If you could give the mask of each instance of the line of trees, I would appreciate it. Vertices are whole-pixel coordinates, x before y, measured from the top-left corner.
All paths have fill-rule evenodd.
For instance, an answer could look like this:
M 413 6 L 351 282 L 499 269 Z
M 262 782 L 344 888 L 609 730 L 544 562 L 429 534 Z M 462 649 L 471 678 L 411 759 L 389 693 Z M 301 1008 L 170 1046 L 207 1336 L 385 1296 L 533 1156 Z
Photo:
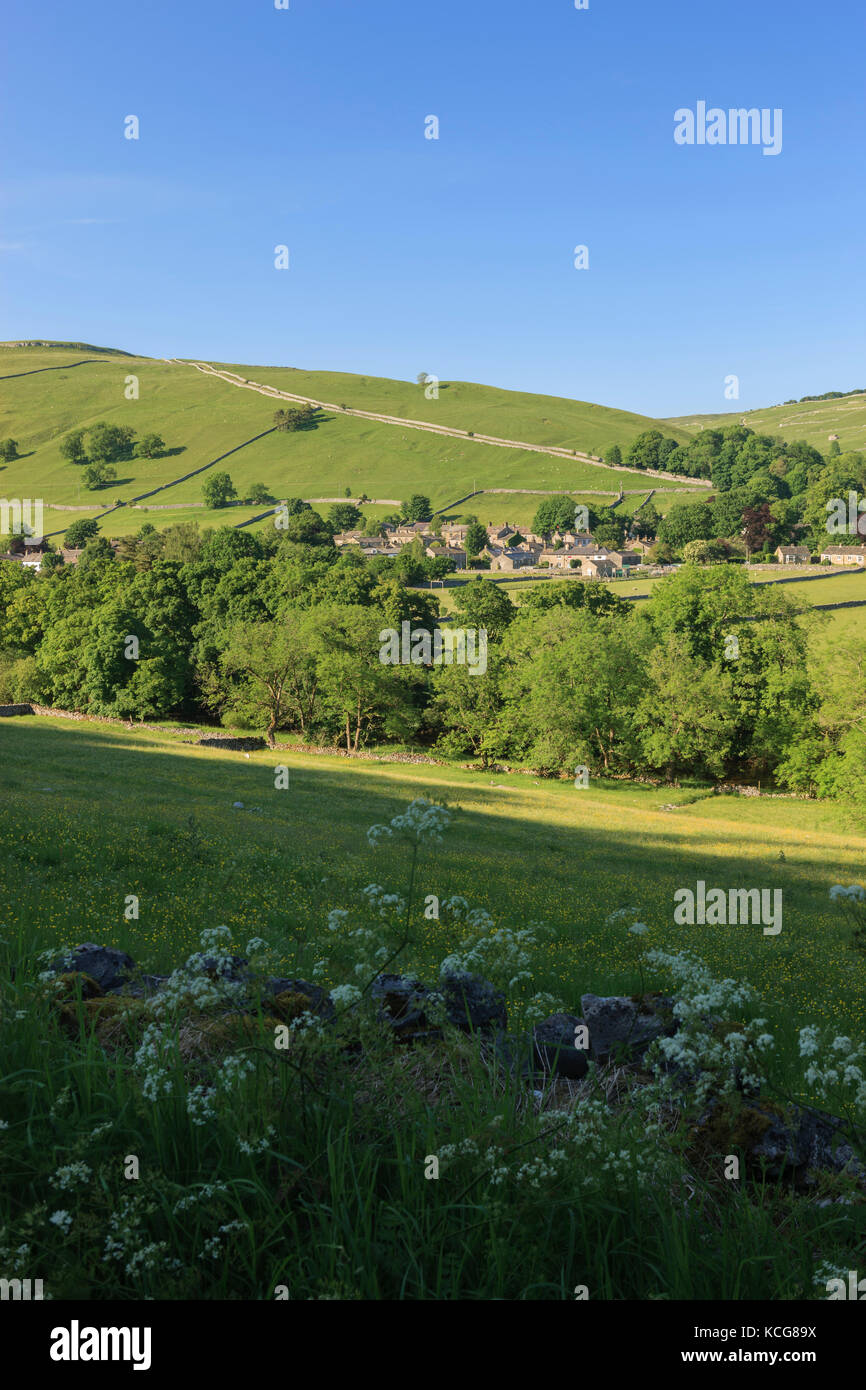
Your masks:
M 817 449 L 801 440 L 789 444 L 779 436 L 758 434 L 742 424 L 702 430 L 685 444 L 666 436 L 656 429 L 645 430 L 632 442 L 623 459 L 618 448 L 610 449 L 606 456 L 608 462 L 616 461 L 614 454 L 629 467 L 641 470 L 652 469 L 689 477 L 710 479 L 719 492 L 752 483 L 756 476 L 772 475 L 787 480 L 788 495 L 795 495 L 806 488 L 809 470 L 820 469 L 826 461 Z M 771 491 L 766 496 L 780 495 Z
M 837 441 L 832 441 L 826 457 L 803 440 L 789 444 L 779 437 L 759 435 L 743 426 L 704 430 L 685 447 L 651 429 L 636 438 L 624 461 L 634 468 L 661 467 L 690 476 L 712 478 L 713 492 L 693 501 L 676 501 L 662 517 L 651 502 L 632 517 L 589 506 L 589 528 L 599 542 L 617 548 L 629 535 L 658 542 L 650 558 L 664 562 L 677 558 L 704 562 L 745 558 L 759 551 L 770 555 L 778 545 L 796 542 L 818 554 L 834 537 L 828 533 L 828 501 L 847 498 L 852 491 L 862 498 L 866 493 L 866 451 L 841 451 Z M 542 535 L 574 529 L 574 500 L 568 496 L 543 499 L 536 512 L 532 529 Z M 606 452 L 607 461 L 622 457 L 616 445 Z
M 90 539 L 78 564 L 38 575 L 12 561 L 0 562 L 0 700 L 27 700 L 122 717 L 219 717 L 231 725 L 262 729 L 272 741 L 282 729 L 325 744 L 340 740 L 347 749 L 396 740 L 490 763 L 506 758 L 557 775 L 582 764 L 601 776 L 771 776 L 787 787 L 860 796 L 866 741 L 866 691 L 859 643 L 838 644 L 831 673 L 813 671 L 811 645 L 822 615 L 801 615 L 780 589 L 751 585 L 741 568 L 688 566 L 658 586 L 647 604 L 629 605 L 600 584 L 575 580 L 526 591 L 518 608 L 501 588 L 482 577 L 458 589 L 456 623 L 489 634 L 485 674 L 464 665 L 386 665 L 379 660 L 380 632 L 405 622 L 431 630 L 438 621 L 438 600 L 411 587 L 418 577 L 411 556 L 365 558 L 335 550 L 329 527 L 311 508 L 298 507 L 284 532 L 263 537 L 226 527 L 203 534 L 191 523 L 158 533 L 149 524 L 114 551 L 103 538 Z M 138 638 L 138 660 L 125 656 L 129 636 Z

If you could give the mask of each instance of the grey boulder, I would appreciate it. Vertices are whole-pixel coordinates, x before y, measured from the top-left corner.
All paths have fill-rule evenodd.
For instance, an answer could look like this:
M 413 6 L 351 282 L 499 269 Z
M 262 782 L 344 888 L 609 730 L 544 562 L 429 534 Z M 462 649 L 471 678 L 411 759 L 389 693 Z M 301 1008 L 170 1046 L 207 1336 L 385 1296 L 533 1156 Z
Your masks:
M 487 981 L 478 976 L 463 972 L 444 974 L 440 980 L 440 990 L 444 997 L 448 1021 L 464 1031 L 493 1032 L 507 1028 L 507 1013 L 504 994 Z
M 640 1010 L 638 1004 L 629 997 L 621 996 L 600 997 L 592 994 L 586 994 L 581 997 L 582 1017 L 588 1028 L 591 1054 L 597 1060 L 607 1059 L 622 1052 L 638 1056 L 657 1038 L 673 1030 L 658 1013 L 651 1010 Z
M 441 976 L 438 991 L 433 991 L 416 979 L 387 973 L 380 974 L 371 986 L 371 997 L 378 1002 L 380 1017 L 386 1020 L 399 1038 L 417 1041 L 441 1037 L 441 1028 L 429 1018 L 428 1013 L 434 993 L 442 997 L 447 1022 L 466 1032 L 494 1033 L 507 1028 L 507 1014 L 504 995 L 488 982 L 477 976 L 462 972 L 452 972 Z
M 384 972 L 375 978 L 371 986 L 371 996 L 378 1006 L 379 1017 L 389 1025 L 396 1036 L 402 1040 L 422 1041 L 441 1036 L 441 1030 L 430 1024 L 425 1010 L 432 992 L 417 979 Z
M 575 1046 L 575 1029 L 585 1022 L 580 1017 L 564 1013 L 557 1013 L 535 1025 L 532 1031 L 534 1047 L 534 1062 L 538 1070 L 569 1079 L 579 1079 L 586 1075 L 588 1063 L 586 1051 Z
M 51 964 L 50 969 L 59 973 L 68 972 L 83 972 L 96 982 L 104 993 L 119 993 L 129 981 L 136 969 L 134 960 L 126 953 L 118 949 L 103 947 L 93 943 L 85 943 L 76 947 L 66 955 L 56 958 Z
M 336 1013 L 333 1003 L 329 994 L 321 987 L 301 979 L 280 978 L 272 977 L 265 981 L 262 987 L 262 994 L 276 997 L 286 994 L 299 995 L 308 1001 L 308 1011 L 327 1020 L 334 1018 Z

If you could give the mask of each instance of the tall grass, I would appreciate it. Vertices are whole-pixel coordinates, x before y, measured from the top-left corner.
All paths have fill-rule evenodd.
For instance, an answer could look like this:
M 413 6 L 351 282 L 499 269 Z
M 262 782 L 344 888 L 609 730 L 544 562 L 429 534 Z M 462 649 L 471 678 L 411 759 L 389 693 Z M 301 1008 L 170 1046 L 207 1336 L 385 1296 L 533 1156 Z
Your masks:
M 528 1081 L 508 1068 L 491 1042 L 450 1032 L 438 1044 L 398 1045 L 363 1000 L 322 1035 L 298 1033 L 287 1052 L 274 1049 L 274 1018 L 225 1021 L 225 1037 L 192 1039 L 184 1017 L 173 1024 L 166 1090 L 149 1101 L 135 1057 L 144 1021 L 133 1012 L 112 1030 L 95 1023 L 83 997 L 67 1001 L 66 1013 L 40 976 L 38 954 L 89 939 L 124 947 L 152 968 L 171 969 L 195 943 L 188 932 L 232 920 L 238 945 L 256 932 L 273 942 L 281 973 L 308 975 L 321 950 L 327 909 L 348 904 L 372 878 L 405 895 L 409 859 L 365 844 L 362 827 L 393 814 L 424 776 L 464 805 L 451 840 L 418 860 L 415 903 L 446 887 L 494 909 L 497 921 L 519 928 L 533 905 L 556 928 L 527 984 L 508 995 L 511 1021 L 521 1027 L 527 992 L 552 989 L 575 1012 L 583 990 L 611 993 L 640 987 L 634 936 L 609 949 L 600 916 L 625 900 L 663 904 L 671 885 L 696 875 L 725 882 L 746 860 L 751 816 L 761 825 L 767 864 L 785 842 L 786 924 L 775 968 L 779 996 L 765 1011 L 776 1038 L 774 1094 L 805 1097 L 795 1027 L 809 1017 L 808 999 L 790 1006 L 799 967 L 796 904 L 809 924 L 808 960 L 835 962 L 850 975 L 847 1027 L 855 1036 L 863 992 L 859 958 L 842 948 L 837 910 L 811 908 L 809 855 L 844 854 L 851 878 L 857 847 L 839 838 L 825 808 L 777 803 L 755 808 L 719 798 L 676 813 L 695 820 L 661 822 L 652 790 L 612 789 L 576 806 L 561 787 L 517 789 L 507 804 L 482 779 L 450 769 L 338 769 L 299 759 L 292 801 L 266 803 L 263 792 L 240 794 L 261 816 L 230 812 L 242 779 L 263 775 L 224 756 L 178 753 L 159 737 L 88 729 L 57 732 L 47 720 L 15 728 L 4 772 L 30 790 L 13 802 L 0 854 L 6 885 L 0 943 L 0 1277 L 42 1278 L 49 1297 L 98 1299 L 573 1299 L 584 1286 L 592 1299 L 786 1299 L 825 1296 L 821 1267 L 856 1268 L 865 1207 L 849 1180 L 832 1178 L 803 1193 L 749 1171 L 739 1182 L 723 1179 L 721 1156 L 696 1149 L 687 1112 L 673 1107 L 653 1134 L 622 1070 L 581 1083 Z M 409 943 L 392 968 L 429 971 L 462 941 L 453 922 L 426 922 L 415 906 Z M 715 949 L 722 972 L 738 954 L 744 976 L 758 983 L 755 959 L 778 944 L 727 935 Z M 600 1101 L 598 1129 L 570 1138 L 565 1115 Z M 251 1062 L 249 1073 L 223 1092 L 227 1049 Z M 198 1125 L 187 1103 L 197 1086 L 208 1086 L 212 1113 Z M 169 886 L 179 907 L 153 930 L 149 914 Z M 123 895 L 143 887 L 141 921 L 123 920 Z M 636 822 L 657 835 L 644 851 L 632 831 Z M 813 987 L 827 1000 L 828 988 L 815 964 Z

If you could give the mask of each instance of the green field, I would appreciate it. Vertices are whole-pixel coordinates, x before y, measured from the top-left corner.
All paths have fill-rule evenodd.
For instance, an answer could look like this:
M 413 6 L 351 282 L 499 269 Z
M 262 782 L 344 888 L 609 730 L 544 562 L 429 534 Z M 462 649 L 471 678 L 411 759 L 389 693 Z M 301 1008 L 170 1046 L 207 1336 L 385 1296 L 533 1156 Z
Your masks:
M 822 574 L 820 579 L 801 582 L 787 582 L 779 586 L 782 592 L 799 603 L 810 606 L 866 600 L 866 575 L 862 572 L 827 574 L 826 568 L 812 567 L 810 572 Z M 574 580 L 578 576 L 573 573 L 549 578 L 511 580 L 495 576 L 513 602 L 519 603 L 522 595 L 531 589 Z M 866 631 L 866 607 L 831 611 L 825 615 L 831 632 L 846 630 Z M 663 580 L 659 578 L 641 577 L 634 579 L 604 581 L 612 592 L 623 598 L 649 594 Z M 458 604 L 459 586 L 435 590 L 443 613 L 452 613 Z M 779 578 L 780 566 L 766 569 L 752 569 L 751 577 L 754 583 L 767 583 Z
M 150 501 L 173 506 L 172 512 L 147 517 L 160 527 L 178 519 L 203 520 L 189 504 L 201 501 L 202 474 L 179 483 L 175 480 L 235 449 L 218 467 L 229 472 L 241 497 L 253 483 L 264 483 L 277 496 L 342 496 L 348 486 L 356 496 L 402 499 L 417 491 L 430 495 L 435 507 L 443 507 L 479 487 L 526 487 L 575 493 L 584 488 L 616 493 L 620 486 L 643 487 L 644 476 L 559 458 L 465 441 L 325 412 L 318 429 L 287 434 L 271 429 L 276 402 L 179 364 L 111 353 L 53 348 L 19 348 L 0 346 L 0 437 L 16 438 L 21 457 L 0 470 L 0 484 L 6 496 L 42 496 L 47 505 L 107 505 L 173 484 Z M 397 381 L 244 366 L 241 374 L 318 398 L 537 443 L 551 443 L 593 453 L 616 441 L 625 446 L 652 420 L 601 407 L 459 383 L 443 384 L 439 401 L 425 401 L 421 388 Z M 65 433 L 103 421 L 134 426 L 138 434 L 159 431 L 169 451 L 162 459 L 134 459 L 118 466 L 118 479 L 96 494 L 83 487 L 80 468 L 62 459 L 58 446 Z M 485 499 L 495 519 L 513 509 L 510 498 Z M 522 525 L 530 521 L 538 500 L 527 500 L 514 513 Z M 139 397 L 128 401 L 123 393 L 128 375 L 137 376 Z M 103 529 L 110 536 L 120 522 L 112 519 Z M 653 480 L 661 492 L 674 484 Z M 221 519 L 237 521 L 232 510 Z
M 806 402 L 745 412 L 734 411 L 711 415 L 675 417 L 661 422 L 673 429 L 694 433 L 702 428 L 719 428 L 743 422 L 756 433 L 780 435 L 787 440 L 805 440 L 822 452 L 826 452 L 831 434 L 838 436 L 841 451 L 848 452 L 866 448 L 866 394 L 860 393 L 830 400 Z
M 366 826 L 387 820 L 416 795 L 449 802 L 457 814 L 456 834 L 424 868 L 424 893 L 462 894 L 501 920 L 544 919 L 554 927 L 554 944 L 534 965 L 534 986 L 559 995 L 571 1007 L 582 992 L 635 988 L 633 942 L 603 921 L 611 911 L 631 903 L 652 927 L 653 943 L 695 948 L 722 972 L 740 971 L 796 1017 L 826 1013 L 831 998 L 850 1027 L 866 1024 L 866 980 L 854 974 L 827 888 L 862 871 L 866 834 L 851 832 L 837 806 L 793 800 L 710 797 L 676 811 L 662 808 L 685 797 L 668 788 L 605 783 L 586 790 L 521 775 L 482 775 L 451 766 L 404 766 L 286 753 L 291 789 L 273 790 L 273 753 L 244 754 L 184 746 L 175 736 L 30 716 L 1 722 L 4 791 L 12 794 L 3 832 L 7 930 L 21 925 L 62 946 L 87 938 L 122 946 L 156 970 L 165 970 L 193 948 L 202 923 L 213 921 L 214 905 L 237 939 L 255 934 L 280 943 L 282 968 L 305 974 L 322 940 L 324 917 L 373 878 L 398 891 L 406 866 L 366 846 Z M 673 927 L 672 892 L 697 874 L 727 887 L 746 881 L 784 888 L 786 928 L 777 940 L 754 933 Z M 430 922 L 410 964 L 428 973 L 449 945 Z M 141 921 L 123 921 L 125 894 L 141 895 Z M 199 864 L 190 859 L 190 817 L 206 854 Z
M 203 528 L 240 524 L 269 510 L 267 504 L 223 509 L 169 507 L 149 510 L 145 504 L 141 507 L 122 507 L 105 514 L 99 508 L 70 512 L 47 507 L 44 513 L 44 527 L 46 535 L 54 537 L 55 541 L 60 541 L 64 532 L 75 519 L 98 519 L 101 534 L 110 539 L 137 531 L 145 524 L 150 524 L 161 530 L 170 525 L 194 521 Z
M 799 600 L 813 604 L 839 603 L 854 600 L 866 600 L 866 571 L 852 567 L 847 573 L 835 569 L 828 571 L 827 567 L 812 567 L 812 573 L 821 574 L 820 579 L 786 583 L 781 586 L 784 593 Z M 754 572 L 753 577 L 756 582 L 768 582 L 779 577 L 779 566 L 775 574 L 767 570 Z
M 369 883 L 407 895 L 414 863 L 409 845 L 370 846 L 364 833 L 420 796 L 449 805 L 454 818 L 440 845 L 419 847 L 412 902 L 459 893 L 503 929 L 485 973 L 508 975 L 517 931 L 531 930 L 528 980 L 506 987 L 510 1029 L 520 1028 L 528 996 L 544 991 L 544 1007 L 578 1010 L 581 993 L 655 990 L 668 982 L 640 959 L 644 946 L 693 949 L 721 976 L 750 981 L 765 995 L 759 1011 L 776 1038 L 772 1095 L 809 1101 L 792 1031 L 799 1022 L 863 1037 L 866 982 L 828 887 L 861 878 L 866 836 L 838 806 L 790 799 L 747 799 L 599 781 L 590 788 L 441 766 L 352 761 L 278 750 L 290 772 L 288 789 L 274 789 L 274 756 L 194 748 L 171 734 L 41 717 L 0 720 L 4 803 L 0 863 L 4 909 L 0 948 L 1 1227 L 5 1277 L 43 1277 L 50 1299 L 572 1300 L 579 1284 L 595 1299 L 822 1299 L 826 1266 L 854 1268 L 863 1237 L 863 1202 L 815 1203 L 855 1191 L 848 1179 L 830 1177 L 802 1196 L 750 1172 L 748 1182 L 720 1181 L 721 1154 L 740 1148 L 737 1133 L 694 1147 L 675 1107 L 659 1134 L 636 1094 L 618 1105 L 615 1076 L 531 1087 L 477 1040 L 451 1035 L 441 1044 L 397 1048 L 369 1013 L 341 1015 L 331 1036 L 300 1033 L 287 1054 L 274 1053 L 274 1016 L 188 1013 L 136 1053 L 151 1017 L 144 1004 L 76 1000 L 74 982 L 54 996 L 35 956 L 90 940 L 125 947 L 139 964 L 165 974 L 199 946 L 202 930 L 227 927 L 235 951 L 256 936 L 271 947 L 268 971 L 309 978 L 334 947 L 326 915 L 345 908 L 386 940 L 384 923 L 358 906 Z M 701 879 L 722 887 L 760 885 L 783 892 L 783 929 L 675 927 L 672 893 Z M 432 982 L 444 957 L 465 947 L 465 925 L 425 918 L 417 906 L 396 968 Z M 641 939 L 626 930 L 633 912 L 649 927 Z M 443 1163 L 438 1182 L 425 1182 L 430 1155 Z M 346 978 L 330 966 L 318 977 L 330 987 Z M 138 899 L 139 920 L 125 920 L 129 894 Z M 141 1167 L 127 1182 L 130 1154 Z

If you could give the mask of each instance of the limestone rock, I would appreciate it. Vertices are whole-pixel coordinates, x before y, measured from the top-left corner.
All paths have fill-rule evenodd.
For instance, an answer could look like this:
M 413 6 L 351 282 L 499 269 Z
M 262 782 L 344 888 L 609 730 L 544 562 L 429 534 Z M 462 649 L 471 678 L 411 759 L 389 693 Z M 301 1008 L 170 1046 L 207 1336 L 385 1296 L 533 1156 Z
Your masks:
M 485 979 L 465 972 L 444 974 L 440 981 L 440 989 L 444 997 L 448 1021 L 465 1031 L 493 1032 L 507 1028 L 507 1013 L 504 995 Z
M 579 1079 L 587 1073 L 587 1053 L 575 1046 L 575 1029 L 585 1022 L 580 1017 L 564 1013 L 557 1013 L 535 1025 L 532 1031 L 535 1065 L 540 1071 L 571 1079 Z
M 319 986 L 300 979 L 276 978 L 272 977 L 265 982 L 262 988 L 263 999 L 268 998 L 272 999 L 277 1012 L 288 1017 L 295 1017 L 305 1011 L 316 1014 L 329 1022 L 337 1014 L 329 994 Z
M 82 972 L 98 984 L 103 993 L 118 992 L 128 983 L 135 970 L 135 963 L 127 953 L 113 948 L 102 947 L 94 943 L 85 943 L 78 946 L 66 955 L 54 959 L 49 968 L 57 972 Z
M 378 1003 L 380 1017 L 389 1023 L 394 1033 L 402 1040 L 422 1041 L 441 1036 L 441 1030 L 429 1024 L 425 1010 L 431 991 L 415 979 L 385 972 L 375 979 L 371 987 L 371 997 Z
M 620 1050 L 639 1055 L 658 1037 L 674 1030 L 659 1013 L 647 1009 L 641 1010 L 637 1002 L 629 997 L 619 996 L 600 997 L 592 994 L 584 994 L 580 1000 L 583 1019 L 588 1027 L 591 1053 L 596 1060 L 606 1059 L 617 1054 Z
M 721 1099 L 712 1099 L 698 1121 L 694 1131 L 697 1142 L 716 1152 L 741 1150 L 748 1164 L 771 1179 L 790 1179 L 798 1185 L 813 1183 L 817 1172 L 847 1173 L 861 1179 L 866 1171 L 845 1139 L 843 1121 L 822 1112 L 792 1104 L 783 1107 L 760 1101 L 732 1106 Z
M 433 995 L 441 996 L 447 1022 L 467 1032 L 497 1032 L 507 1028 L 507 1013 L 503 994 L 482 978 L 465 972 L 454 972 L 442 975 L 438 991 L 433 991 L 416 979 L 387 973 L 379 975 L 371 987 L 371 996 L 379 1002 L 380 1015 L 387 1020 L 398 1037 L 416 1042 L 441 1037 L 441 1028 L 428 1017 Z

